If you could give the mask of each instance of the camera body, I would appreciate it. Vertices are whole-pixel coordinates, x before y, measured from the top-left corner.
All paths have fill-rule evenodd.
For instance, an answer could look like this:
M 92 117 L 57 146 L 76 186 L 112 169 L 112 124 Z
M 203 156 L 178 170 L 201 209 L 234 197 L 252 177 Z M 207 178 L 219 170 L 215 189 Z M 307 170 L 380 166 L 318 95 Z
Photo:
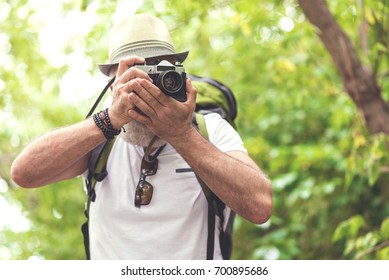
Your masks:
M 153 84 L 157 86 L 164 94 L 168 95 L 181 102 L 185 102 L 187 100 L 186 93 L 186 75 L 184 67 L 181 64 L 177 63 L 174 65 L 169 62 L 163 59 L 158 65 L 146 65 L 148 64 L 140 65 L 133 66 L 147 73 L 153 81 Z

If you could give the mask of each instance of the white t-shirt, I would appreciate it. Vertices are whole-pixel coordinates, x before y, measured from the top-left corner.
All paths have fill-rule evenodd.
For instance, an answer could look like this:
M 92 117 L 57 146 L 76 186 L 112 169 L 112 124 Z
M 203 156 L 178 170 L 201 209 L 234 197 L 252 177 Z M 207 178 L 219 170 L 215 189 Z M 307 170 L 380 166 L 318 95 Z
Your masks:
M 150 204 L 139 207 L 135 207 L 134 203 L 136 187 L 140 177 L 140 166 L 144 151 L 142 147 L 133 146 L 118 138 L 115 142 L 107 162 L 108 175 L 103 181 L 96 184 L 96 201 L 91 203 L 89 227 L 91 259 L 160 259 L 164 260 L 175 259 L 206 259 L 208 226 L 208 208 L 207 201 L 193 171 L 190 171 L 190 167 L 169 143 L 158 157 L 159 163 L 157 173 L 145 179 L 153 186 L 154 190 Z M 205 116 L 206 124 L 210 142 L 224 152 L 236 150 L 246 152 L 242 140 L 236 131 L 224 120 L 217 114 L 212 113 Z M 219 245 L 219 231 L 216 225 L 214 259 L 222 259 Z M 230 209 L 226 207 L 225 214 L 229 215 Z

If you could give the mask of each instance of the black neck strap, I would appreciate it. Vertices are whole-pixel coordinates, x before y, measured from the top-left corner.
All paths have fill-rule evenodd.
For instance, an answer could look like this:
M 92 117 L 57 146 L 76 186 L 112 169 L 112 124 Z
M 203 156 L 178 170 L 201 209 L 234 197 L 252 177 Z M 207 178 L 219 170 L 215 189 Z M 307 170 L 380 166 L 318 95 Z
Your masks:
M 108 83 L 100 94 L 99 96 L 92 107 L 89 112 L 85 118 L 85 119 L 91 116 L 105 94 L 107 90 L 108 90 L 115 80 L 116 77 L 113 77 Z

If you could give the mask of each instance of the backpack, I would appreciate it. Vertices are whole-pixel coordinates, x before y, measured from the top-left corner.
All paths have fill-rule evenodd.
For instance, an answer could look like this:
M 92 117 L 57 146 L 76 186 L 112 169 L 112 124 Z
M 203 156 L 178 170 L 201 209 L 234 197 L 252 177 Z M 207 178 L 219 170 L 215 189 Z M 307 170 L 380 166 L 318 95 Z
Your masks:
M 223 84 L 213 79 L 192 75 L 188 75 L 197 91 L 196 109 L 192 121 L 204 138 L 208 139 L 208 134 L 205 122 L 204 115 L 210 113 L 215 112 L 219 114 L 235 128 L 236 128 L 234 121 L 237 115 L 237 105 L 236 100 L 231 90 Z M 235 214 L 232 210 L 227 221 L 225 221 L 224 213 L 225 205 L 208 187 L 200 178 L 196 175 L 208 202 L 208 225 L 207 248 L 207 259 L 213 259 L 214 247 L 214 237 L 216 218 L 218 216 L 221 224 L 219 240 L 223 259 L 230 259 L 232 251 L 232 239 L 233 225 Z M 95 201 L 96 195 L 94 188 L 97 181 L 102 181 L 107 175 L 106 164 L 115 139 L 111 139 L 101 144 L 91 151 L 88 167 L 88 175 L 85 182 L 88 196 L 84 212 L 87 219 L 81 228 L 83 233 L 86 258 L 90 260 L 89 239 L 89 208 L 91 203 Z M 113 78 L 100 95 L 86 117 L 89 117 L 93 112 L 108 88 L 112 84 L 114 79 Z

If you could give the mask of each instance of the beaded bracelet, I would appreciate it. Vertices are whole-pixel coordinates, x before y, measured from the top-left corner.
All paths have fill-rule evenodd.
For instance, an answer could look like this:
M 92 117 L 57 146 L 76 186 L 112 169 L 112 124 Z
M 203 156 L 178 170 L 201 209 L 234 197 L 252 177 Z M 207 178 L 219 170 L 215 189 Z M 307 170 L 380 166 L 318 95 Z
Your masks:
M 93 115 L 93 119 L 95 123 L 100 129 L 106 138 L 107 140 L 111 140 L 121 132 L 121 129 L 117 130 L 113 128 L 108 112 L 108 108 L 107 108 Z

